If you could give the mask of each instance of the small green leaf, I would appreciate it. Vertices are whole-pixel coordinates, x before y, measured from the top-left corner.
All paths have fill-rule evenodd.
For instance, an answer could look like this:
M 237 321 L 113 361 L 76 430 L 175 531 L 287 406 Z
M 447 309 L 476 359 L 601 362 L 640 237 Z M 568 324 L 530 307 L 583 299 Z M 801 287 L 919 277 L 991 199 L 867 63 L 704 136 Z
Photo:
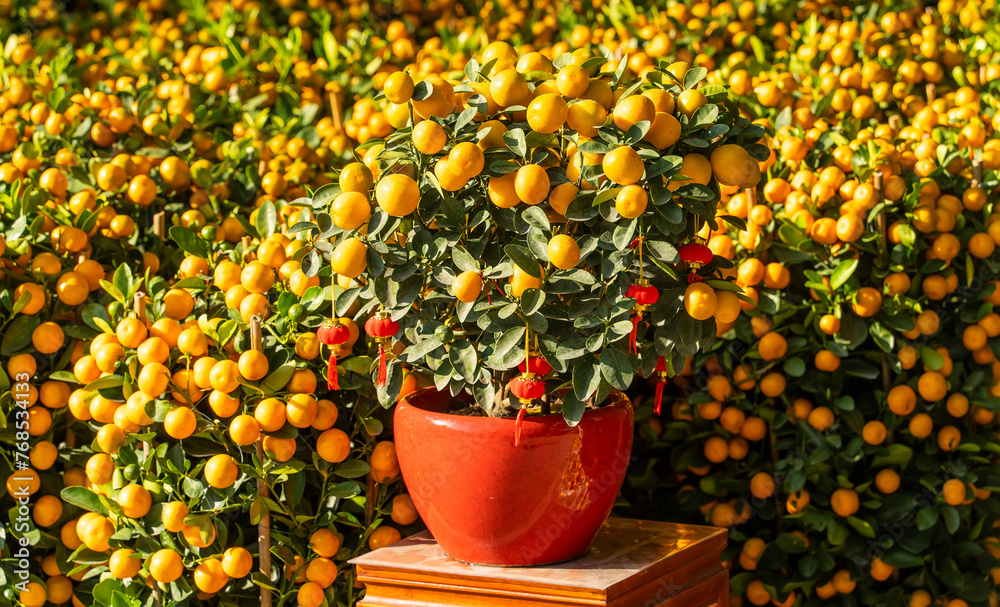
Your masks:
M 830 285 L 832 290 L 837 290 L 850 279 L 859 264 L 859 259 L 851 259 L 840 262 L 832 274 L 830 279 L 831 283 Z
M 536 261 L 527 248 L 519 245 L 506 245 L 503 250 L 519 268 L 534 278 L 541 279 L 542 275 L 540 266 L 537 260 Z
M 107 516 L 109 512 L 107 506 L 103 503 L 98 495 L 88 489 L 81 486 L 73 486 L 62 489 L 60 495 L 63 501 L 70 503 L 92 512 Z

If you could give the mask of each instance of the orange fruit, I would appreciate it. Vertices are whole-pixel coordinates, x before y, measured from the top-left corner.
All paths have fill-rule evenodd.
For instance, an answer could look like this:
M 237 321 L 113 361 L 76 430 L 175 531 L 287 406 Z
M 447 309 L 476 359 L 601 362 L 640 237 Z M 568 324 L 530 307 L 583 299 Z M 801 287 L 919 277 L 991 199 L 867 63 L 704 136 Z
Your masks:
M 183 406 L 179 406 L 170 411 L 166 416 L 163 423 L 165 432 L 171 437 L 177 439 L 182 439 L 190 437 L 197 429 L 197 416 L 190 408 Z
M 346 433 L 338 429 L 328 429 L 321 434 L 317 440 L 316 445 L 316 451 L 320 456 L 324 460 L 331 463 L 338 463 L 346 460 L 350 452 L 350 440 Z
M 651 98 L 641 95 L 632 95 L 618 101 L 612 113 L 613 120 L 616 126 L 624 131 L 628 131 L 629 128 L 638 122 L 643 121 L 654 122 L 656 110 Z
M 231 456 L 224 454 L 218 454 L 209 459 L 205 466 L 204 470 L 205 478 L 209 485 L 218 489 L 225 489 L 233 485 L 239 474 L 239 470 L 235 462 Z
M 368 543 L 370 550 L 376 550 L 393 544 L 403 539 L 400 533 L 396 528 L 385 526 L 377 528 L 369 537 Z
M 506 69 L 494 75 L 490 82 L 490 92 L 492 97 L 501 109 L 513 106 L 525 106 L 531 101 L 531 91 L 523 75 L 519 73 L 514 69 Z
M 236 546 L 229 548 L 224 552 L 222 562 L 223 571 L 231 578 L 239 579 L 245 577 L 249 574 L 253 567 L 253 558 L 250 552 L 245 548 Z
M 615 201 L 615 206 L 617 211 L 623 218 L 630 219 L 641 216 L 646 210 L 648 205 L 648 196 L 644 187 L 634 185 L 630 185 L 621 189 L 616 196 Z
M 602 165 L 605 175 L 614 183 L 625 186 L 637 183 L 643 176 L 645 169 L 642 159 L 635 150 L 627 146 L 621 146 L 607 153 L 602 160 Z
M 942 496 L 945 502 L 952 506 L 957 506 L 962 504 L 966 500 L 967 488 L 965 483 L 958 479 L 950 479 L 944 483 L 942 490 Z
M 514 190 L 519 200 L 530 205 L 536 205 L 545 200 L 549 193 L 550 180 L 544 168 L 535 164 L 526 164 L 516 171 L 514 182 Z
M 557 234 L 550 239 L 547 246 L 547 253 L 549 260 L 556 268 L 563 269 L 570 269 L 576 266 L 580 260 L 580 249 L 576 241 L 571 236 L 564 234 Z
M 121 489 L 117 498 L 117 502 L 121 506 L 125 516 L 136 519 L 144 517 L 148 513 L 152 503 L 152 499 L 148 490 L 141 485 L 131 484 Z
M 310 536 L 309 545 L 312 551 L 321 557 L 332 558 L 339 550 L 341 545 L 341 541 L 338 535 L 329 529 L 322 528 L 317 530 Z
M 397 525 L 406 526 L 415 523 L 419 516 L 414 505 L 412 500 L 408 494 L 402 494 L 394 497 L 392 501 L 392 507 L 391 518 Z
M 683 159 L 682 164 L 676 175 L 672 177 L 668 185 L 669 190 L 674 191 L 684 185 L 695 183 L 703 185 L 707 185 L 710 181 L 712 177 L 712 170 L 710 162 L 704 155 L 696 153 L 687 154 Z
M 529 288 L 541 289 L 543 278 L 537 278 L 532 276 L 523 270 L 516 264 L 514 264 L 513 274 L 509 279 L 511 289 L 510 292 L 513 297 L 518 298 Z
M 203 592 L 208 593 L 215 593 L 220 591 L 229 583 L 229 578 L 224 569 L 222 561 L 215 558 L 210 558 L 201 562 L 196 568 L 194 574 L 194 582 L 196 587 Z
M 163 583 L 170 583 L 180 578 L 184 571 L 183 561 L 180 555 L 176 551 L 169 549 L 161 549 L 154 553 L 151 558 L 148 565 L 150 574 L 154 580 Z
M 136 551 L 126 548 L 114 550 L 108 562 L 108 566 L 111 573 L 116 579 L 122 579 L 133 578 L 137 576 L 142 566 L 142 560 L 136 557 Z
M 167 531 L 178 533 L 183 531 L 188 525 L 184 522 L 184 518 L 189 515 L 189 509 L 185 503 L 178 501 L 172 501 L 163 505 L 162 510 L 162 521 Z
M 718 308 L 718 300 L 715 291 L 709 286 L 702 282 L 695 282 L 688 285 L 685 291 L 684 298 L 684 306 L 686 311 L 689 315 L 697 320 L 706 320 L 714 316 Z
M 831 497 L 831 507 L 837 515 L 845 518 L 854 515 L 860 509 L 860 501 L 858 495 L 853 489 L 841 488 L 834 491 Z
M 447 143 L 447 133 L 441 125 L 431 120 L 424 120 L 413 127 L 411 138 L 415 148 L 421 153 L 431 155 L 436 154 L 442 150 Z
M 527 111 L 527 121 L 532 130 L 541 133 L 553 133 L 559 130 L 565 123 L 568 116 L 569 108 L 565 100 L 561 95 L 551 94 L 543 94 L 534 98 L 528 106 Z
M 247 350 L 241 354 L 238 363 L 240 374 L 243 378 L 249 381 L 256 381 L 265 377 L 269 369 L 268 361 L 262 352 L 255 350 Z

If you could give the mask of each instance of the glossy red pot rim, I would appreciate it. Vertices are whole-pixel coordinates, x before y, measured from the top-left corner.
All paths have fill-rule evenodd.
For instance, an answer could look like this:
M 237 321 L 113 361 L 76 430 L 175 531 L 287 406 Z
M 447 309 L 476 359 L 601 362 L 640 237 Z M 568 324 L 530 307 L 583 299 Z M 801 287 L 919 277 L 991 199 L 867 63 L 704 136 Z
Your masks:
M 450 401 L 435 402 L 433 397 L 442 393 L 433 386 L 429 386 L 417 390 L 403 399 L 400 404 L 405 404 L 420 410 L 426 414 L 430 419 L 441 421 L 455 418 L 473 420 L 477 420 L 477 423 L 488 424 L 495 428 L 500 428 L 505 424 L 512 424 L 516 422 L 516 417 L 495 417 L 486 415 L 476 416 L 457 415 L 447 412 L 453 402 L 457 400 L 470 404 L 476 404 L 470 396 L 461 396 L 451 397 Z M 604 404 L 595 408 L 587 408 L 583 416 L 591 416 L 599 413 L 604 410 L 624 406 L 631 407 L 631 403 L 624 393 L 613 389 Z M 564 426 L 569 427 L 561 413 L 539 415 L 535 414 L 527 414 L 524 418 L 524 423 L 534 422 L 551 425 L 557 422 Z

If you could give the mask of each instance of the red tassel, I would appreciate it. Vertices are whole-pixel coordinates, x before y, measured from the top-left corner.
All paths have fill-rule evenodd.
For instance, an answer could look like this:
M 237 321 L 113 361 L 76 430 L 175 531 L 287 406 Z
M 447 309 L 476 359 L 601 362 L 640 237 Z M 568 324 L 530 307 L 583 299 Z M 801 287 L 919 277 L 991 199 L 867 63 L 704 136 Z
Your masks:
M 654 414 L 659 416 L 661 412 L 662 399 L 665 382 L 661 381 L 656 384 L 655 393 Z
M 522 406 L 518 413 L 515 424 L 515 432 L 514 445 L 515 447 L 519 446 L 522 426 L 526 411 L 526 407 Z
M 333 391 L 339 390 L 339 380 L 337 372 L 337 357 L 335 353 L 331 353 L 328 364 L 328 390 Z
M 637 338 L 638 323 L 641 319 L 641 314 L 640 314 L 632 318 L 632 331 L 630 332 L 629 343 L 629 351 L 637 355 L 638 355 Z
M 699 282 L 703 282 L 704 278 L 695 272 L 693 272 L 689 275 L 688 280 L 688 282 L 694 284 L 692 283 Z
M 379 387 L 385 387 L 387 376 L 386 355 L 384 346 L 379 346 L 379 365 L 376 385 Z

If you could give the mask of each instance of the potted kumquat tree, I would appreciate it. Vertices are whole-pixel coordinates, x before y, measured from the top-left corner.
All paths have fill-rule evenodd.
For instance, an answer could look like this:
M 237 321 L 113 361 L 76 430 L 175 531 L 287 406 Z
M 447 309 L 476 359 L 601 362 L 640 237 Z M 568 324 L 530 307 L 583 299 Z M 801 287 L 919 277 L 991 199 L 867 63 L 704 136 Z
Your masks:
M 624 393 L 637 374 L 665 379 L 684 366 L 684 359 L 714 341 L 718 323 L 731 324 L 750 301 L 728 278 L 732 265 L 714 254 L 702 237 L 715 227 L 714 210 L 723 188 L 730 192 L 755 186 L 770 152 L 759 142 L 764 130 L 734 112 L 724 86 L 702 84 L 707 70 L 681 63 L 649 70 L 633 83 L 623 81 L 626 64 L 587 54 L 563 55 L 552 61 L 535 52 L 520 57 L 505 43 L 493 43 L 465 66 L 465 79 L 457 85 L 434 76 L 415 83 L 405 72 L 392 75 L 383 88 L 395 129 L 383 142 L 369 142 L 363 159 L 375 178 L 348 191 L 334 184 L 318 190 L 310 205 L 329 210 L 296 228 L 328 236 L 337 244 L 327 253 L 344 289 L 337 296 L 338 310 L 362 301 L 365 331 L 379 343 L 379 359 L 372 371 L 382 403 L 393 404 L 407 367 L 431 384 L 396 407 L 395 432 L 400 466 L 419 512 L 446 552 L 468 562 L 503 566 L 563 561 L 583 553 L 609 513 L 621 485 L 631 445 L 633 411 Z M 553 541 L 539 533 L 569 516 L 573 531 Z

